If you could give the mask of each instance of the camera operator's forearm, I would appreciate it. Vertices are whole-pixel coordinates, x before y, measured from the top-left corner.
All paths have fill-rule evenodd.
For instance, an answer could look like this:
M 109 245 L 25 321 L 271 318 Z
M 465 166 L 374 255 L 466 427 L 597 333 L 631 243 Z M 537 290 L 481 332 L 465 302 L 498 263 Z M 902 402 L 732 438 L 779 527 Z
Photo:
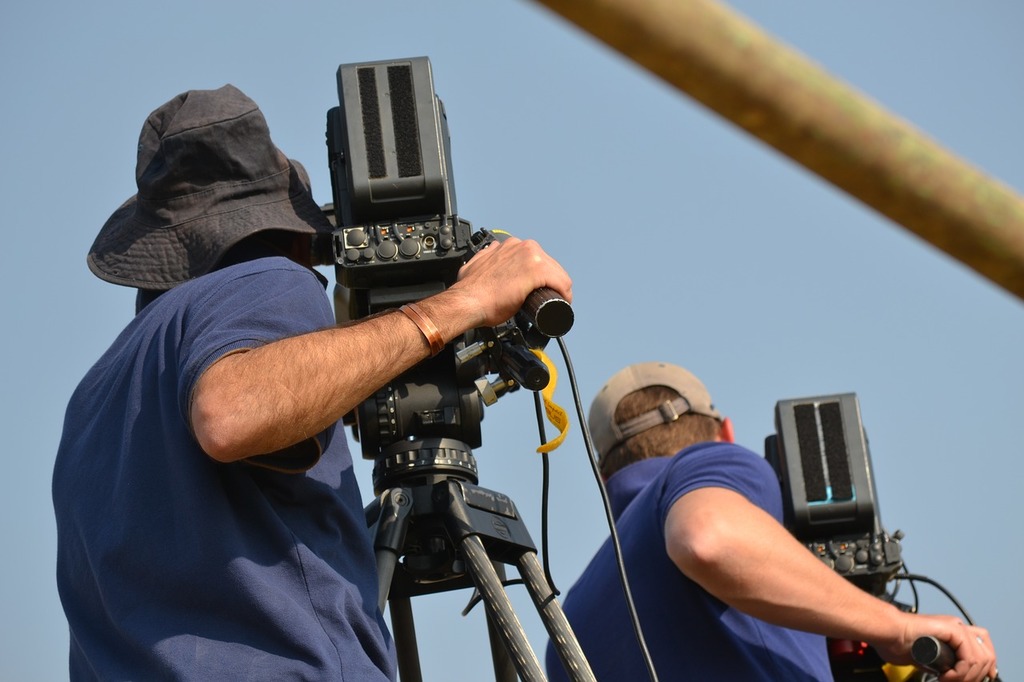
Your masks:
M 673 507 L 666 522 L 666 546 L 670 556 L 682 572 L 721 600 L 755 617 L 779 625 L 845 639 L 872 641 L 898 639 L 903 615 L 893 607 L 859 589 L 830 570 L 769 515 L 737 493 L 722 488 L 704 488 L 684 495 Z
M 335 422 L 388 381 L 429 356 L 429 345 L 418 325 L 403 313 L 393 310 L 343 327 L 331 328 L 274 342 L 251 350 L 229 354 L 213 364 L 199 380 L 194 392 L 190 413 L 194 433 L 204 451 L 218 461 L 227 462 L 276 451 L 316 435 Z M 417 303 L 421 311 L 432 321 L 445 343 L 458 336 L 483 317 L 471 299 L 457 292 L 447 291 Z
M 967 626 L 952 616 L 928 616 L 906 613 L 862 590 L 827 567 L 769 515 L 737 493 L 723 488 L 704 488 L 686 494 L 673 505 L 666 520 L 665 535 L 667 553 L 682 572 L 725 603 L 766 622 L 840 639 L 868 642 L 887 661 L 898 664 L 911 664 L 911 647 L 918 637 L 935 636 L 954 647 L 958 660 L 955 672 L 949 673 L 948 680 L 977 680 L 995 676 L 996 658 L 989 634 L 983 627 Z
M 208 368 L 195 387 L 190 414 L 194 434 L 205 452 L 218 461 L 231 461 L 279 450 L 315 435 L 342 417 L 381 386 L 428 356 L 434 328 L 444 344 L 475 327 L 500 324 L 514 315 L 530 292 L 542 286 L 551 287 L 571 302 L 571 279 L 535 242 L 511 238 L 477 253 L 460 271 L 459 281 L 440 294 L 415 302 L 418 309 L 430 323 L 425 331 L 406 313 L 390 312 L 366 318 L 346 327 L 328 329 L 272 343 L 262 347 L 225 356 Z

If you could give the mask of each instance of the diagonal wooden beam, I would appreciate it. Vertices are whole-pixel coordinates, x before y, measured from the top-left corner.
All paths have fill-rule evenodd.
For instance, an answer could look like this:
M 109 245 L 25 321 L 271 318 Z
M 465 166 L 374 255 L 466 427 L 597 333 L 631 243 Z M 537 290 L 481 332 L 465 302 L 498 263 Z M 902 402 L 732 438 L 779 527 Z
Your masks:
M 1024 200 L 1010 188 L 976 169 L 792 49 L 776 41 L 753 23 L 714 0 L 538 0 L 539 2 L 693 98 L 1013 294 L 1024 300 Z

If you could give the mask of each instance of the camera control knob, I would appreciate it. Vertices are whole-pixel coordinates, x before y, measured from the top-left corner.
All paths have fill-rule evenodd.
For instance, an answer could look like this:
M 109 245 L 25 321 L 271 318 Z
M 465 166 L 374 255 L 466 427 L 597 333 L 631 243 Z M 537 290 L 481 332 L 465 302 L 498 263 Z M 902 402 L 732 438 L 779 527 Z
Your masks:
M 403 257 L 408 258 L 416 257 L 420 251 L 420 243 L 418 239 L 414 238 L 407 238 L 402 241 L 399 247 L 399 251 Z
M 835 570 L 840 573 L 846 573 L 850 571 L 854 568 L 854 559 L 846 554 L 837 557 L 835 565 Z
M 345 236 L 346 246 L 353 248 L 361 248 L 365 246 L 367 241 L 367 236 L 365 230 L 362 228 L 354 228 L 347 231 Z
M 439 244 L 442 250 L 450 250 L 454 245 L 453 229 L 450 225 L 444 224 L 439 229 Z
M 378 245 L 376 252 L 377 255 L 380 260 L 393 260 L 397 254 L 398 248 L 392 240 L 385 240 Z

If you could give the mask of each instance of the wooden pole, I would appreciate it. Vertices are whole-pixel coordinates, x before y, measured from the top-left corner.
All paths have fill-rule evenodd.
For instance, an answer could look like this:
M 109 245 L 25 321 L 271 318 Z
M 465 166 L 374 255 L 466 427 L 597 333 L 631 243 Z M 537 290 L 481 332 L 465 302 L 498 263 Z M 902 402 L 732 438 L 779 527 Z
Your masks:
M 1010 292 L 1024 300 L 1024 200 L 1011 189 L 974 168 L 790 48 L 778 42 L 748 20 L 714 0 L 538 0 L 542 4 L 727 119 Z

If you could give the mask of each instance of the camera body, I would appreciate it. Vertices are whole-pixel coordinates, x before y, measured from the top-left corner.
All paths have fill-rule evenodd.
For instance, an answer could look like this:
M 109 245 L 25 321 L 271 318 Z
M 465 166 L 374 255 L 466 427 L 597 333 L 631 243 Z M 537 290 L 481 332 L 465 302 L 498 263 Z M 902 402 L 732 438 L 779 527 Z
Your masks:
M 790 531 L 829 567 L 863 589 L 877 596 L 884 595 L 886 584 L 902 566 L 900 534 L 890 536 L 882 527 L 876 497 L 870 454 L 856 394 L 846 393 L 779 401 L 776 406 L 776 433 L 765 439 L 765 456 L 778 474 L 783 493 L 785 522 Z
M 326 135 L 333 196 L 332 215 L 337 228 L 326 252 L 330 262 L 335 265 L 338 283 L 350 292 L 347 318 L 356 319 L 439 292 L 456 280 L 459 269 L 471 254 L 471 224 L 458 218 L 452 177 L 447 120 L 442 102 L 435 94 L 430 61 L 425 57 L 339 65 L 337 83 L 340 105 L 328 110 Z
M 457 217 L 451 169 L 447 121 L 441 100 L 435 95 L 430 61 L 425 57 L 341 65 L 337 73 L 339 105 L 327 111 L 326 137 L 333 203 L 324 209 L 336 227 L 328 244 L 318 244 L 319 260 L 336 266 L 335 313 L 338 323 L 347 323 L 438 293 L 456 281 L 459 269 L 471 254 L 472 225 Z M 364 458 L 378 460 L 382 488 L 397 468 L 413 471 L 434 466 L 439 458 L 456 463 L 454 468 L 475 480 L 475 467 L 469 449 L 480 445 L 482 405 L 474 382 L 456 374 L 454 348 L 446 347 L 441 353 L 398 376 L 357 407 L 346 419 L 361 444 Z M 445 448 L 433 447 L 443 439 Z
M 450 142 L 444 104 L 435 94 L 431 66 L 427 57 L 339 65 L 337 76 L 339 104 L 327 112 L 326 137 L 333 203 L 323 209 L 336 228 L 329 239 L 316 245 L 317 261 L 336 266 L 335 317 L 341 325 L 440 293 L 456 281 L 462 265 L 496 236 L 483 229 L 474 233 L 471 223 L 458 217 L 452 177 Z M 478 473 L 470 450 L 481 445 L 482 406 L 523 385 L 536 391 L 548 383 L 547 368 L 527 350 L 526 332 L 512 319 L 499 327 L 471 330 L 388 383 L 346 417 L 362 447 L 363 458 L 375 460 L 374 481 L 377 493 L 401 479 L 437 480 L 453 474 L 476 483 Z

